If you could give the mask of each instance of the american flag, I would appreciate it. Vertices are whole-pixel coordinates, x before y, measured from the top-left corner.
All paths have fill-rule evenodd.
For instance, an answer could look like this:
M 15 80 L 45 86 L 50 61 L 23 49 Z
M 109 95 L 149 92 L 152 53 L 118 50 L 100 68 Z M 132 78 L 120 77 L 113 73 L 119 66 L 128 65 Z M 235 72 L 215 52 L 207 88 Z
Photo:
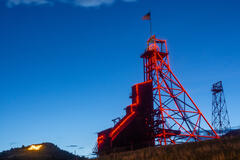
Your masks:
M 143 19 L 141 20 L 150 20 L 151 18 L 151 13 L 149 12 L 141 18 Z

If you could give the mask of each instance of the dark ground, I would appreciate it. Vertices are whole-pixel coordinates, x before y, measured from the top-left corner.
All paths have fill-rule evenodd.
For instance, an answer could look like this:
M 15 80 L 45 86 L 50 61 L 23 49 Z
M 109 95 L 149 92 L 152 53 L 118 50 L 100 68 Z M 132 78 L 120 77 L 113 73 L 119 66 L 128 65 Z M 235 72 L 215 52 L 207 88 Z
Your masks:
M 169 146 L 161 147 L 151 147 L 138 150 L 119 153 L 113 153 L 109 155 L 100 157 L 95 160 L 240 160 L 240 130 L 229 133 L 220 139 L 216 140 L 212 140 L 192 143 L 181 144 Z
M 229 133 L 225 136 L 220 139 L 216 140 L 212 140 L 193 143 L 189 143 L 169 146 L 161 147 L 152 147 L 141 149 L 135 151 L 131 151 L 118 153 L 113 153 L 109 155 L 99 157 L 94 160 L 240 160 L 240 130 L 236 130 Z M 66 151 L 62 150 L 55 145 L 51 143 L 42 143 L 43 147 L 38 151 L 30 151 L 26 149 L 30 146 L 25 147 L 17 148 L 6 151 L 0 153 L 0 160 L 87 160 L 87 158 L 83 157 L 76 156 Z

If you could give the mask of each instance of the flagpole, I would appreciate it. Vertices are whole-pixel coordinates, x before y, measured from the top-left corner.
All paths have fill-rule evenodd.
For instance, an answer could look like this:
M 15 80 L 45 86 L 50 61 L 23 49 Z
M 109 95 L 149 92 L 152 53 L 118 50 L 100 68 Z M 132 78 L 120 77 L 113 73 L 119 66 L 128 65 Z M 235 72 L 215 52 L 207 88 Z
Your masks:
M 150 27 L 149 25 L 150 28 L 150 36 L 152 36 L 152 21 L 151 16 L 151 12 L 150 10 L 147 14 L 142 17 L 142 20 L 148 20 L 149 22 Z
M 150 38 L 152 35 L 152 24 L 151 15 L 150 18 L 149 22 L 150 26 Z

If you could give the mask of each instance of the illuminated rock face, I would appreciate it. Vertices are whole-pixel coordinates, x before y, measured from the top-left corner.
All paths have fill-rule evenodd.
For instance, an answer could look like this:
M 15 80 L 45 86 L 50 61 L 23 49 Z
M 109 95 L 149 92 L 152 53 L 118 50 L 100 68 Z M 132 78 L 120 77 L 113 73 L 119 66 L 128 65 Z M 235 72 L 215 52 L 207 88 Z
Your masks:
M 29 150 L 33 150 L 37 151 L 41 149 L 42 147 L 42 145 L 32 145 L 27 149 Z

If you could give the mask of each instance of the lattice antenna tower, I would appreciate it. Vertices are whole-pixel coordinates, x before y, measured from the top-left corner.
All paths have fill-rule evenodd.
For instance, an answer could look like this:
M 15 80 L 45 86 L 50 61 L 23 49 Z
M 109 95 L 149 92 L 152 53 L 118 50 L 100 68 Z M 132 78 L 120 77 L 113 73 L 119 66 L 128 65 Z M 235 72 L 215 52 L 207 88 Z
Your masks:
M 225 98 L 224 93 L 222 82 L 223 81 L 219 81 L 219 82 L 213 84 L 211 91 L 212 91 L 212 125 L 219 135 L 223 135 L 230 130 L 231 126 L 230 127 L 230 122 L 228 112 Z

